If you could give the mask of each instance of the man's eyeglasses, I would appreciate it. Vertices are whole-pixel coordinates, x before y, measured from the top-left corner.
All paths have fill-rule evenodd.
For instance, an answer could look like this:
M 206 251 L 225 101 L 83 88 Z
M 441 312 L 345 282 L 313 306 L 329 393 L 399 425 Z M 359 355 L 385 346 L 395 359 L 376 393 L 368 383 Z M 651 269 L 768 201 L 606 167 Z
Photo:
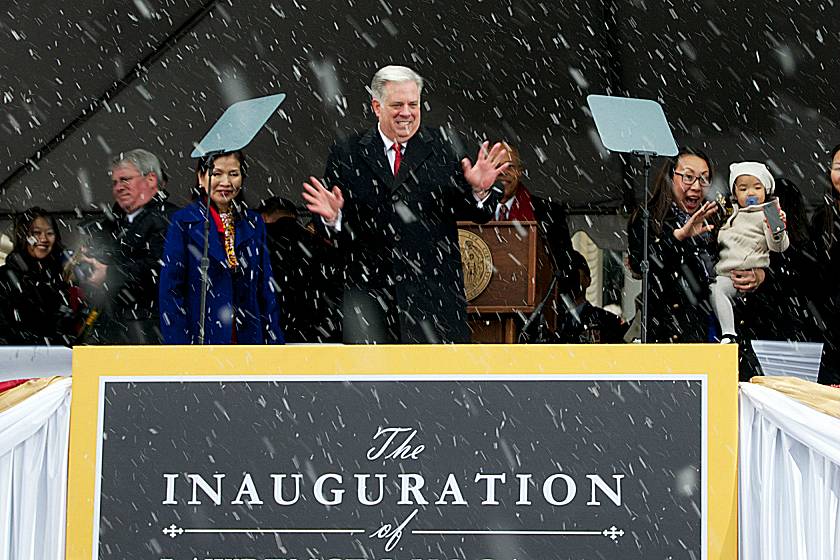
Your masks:
M 144 177 L 144 175 L 134 175 L 136 176 L 114 178 L 112 183 L 118 183 L 122 186 L 128 186 L 131 182 L 140 177 Z
M 703 176 L 697 176 L 693 174 L 689 173 L 680 173 L 675 171 L 673 175 L 679 175 L 682 179 L 683 183 L 687 185 L 692 185 L 699 180 L 702 187 L 706 187 L 710 185 L 710 181 L 707 177 Z

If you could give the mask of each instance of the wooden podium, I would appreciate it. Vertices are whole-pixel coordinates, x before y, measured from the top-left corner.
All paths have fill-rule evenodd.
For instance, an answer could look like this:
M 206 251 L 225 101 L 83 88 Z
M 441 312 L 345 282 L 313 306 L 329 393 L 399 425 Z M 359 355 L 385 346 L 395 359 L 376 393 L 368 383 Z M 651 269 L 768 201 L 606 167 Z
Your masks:
M 550 257 L 538 232 L 536 222 L 493 222 L 482 225 L 466 222 L 458 223 L 469 318 L 472 341 L 482 343 L 516 343 L 520 328 L 524 321 L 539 303 L 551 283 L 552 269 Z M 543 310 L 549 325 L 553 329 L 555 307 L 549 304 Z

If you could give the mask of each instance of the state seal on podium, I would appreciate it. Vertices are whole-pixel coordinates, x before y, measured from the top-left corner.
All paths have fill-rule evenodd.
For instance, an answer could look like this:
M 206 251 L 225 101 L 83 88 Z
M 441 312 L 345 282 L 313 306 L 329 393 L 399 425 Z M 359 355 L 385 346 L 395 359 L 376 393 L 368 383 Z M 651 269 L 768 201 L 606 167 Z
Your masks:
M 491 280 L 493 272 L 493 261 L 490 248 L 482 238 L 474 233 L 463 229 L 458 229 L 459 243 L 462 259 L 462 264 L 464 275 L 464 283 L 466 299 L 470 301 L 479 296 L 487 287 Z

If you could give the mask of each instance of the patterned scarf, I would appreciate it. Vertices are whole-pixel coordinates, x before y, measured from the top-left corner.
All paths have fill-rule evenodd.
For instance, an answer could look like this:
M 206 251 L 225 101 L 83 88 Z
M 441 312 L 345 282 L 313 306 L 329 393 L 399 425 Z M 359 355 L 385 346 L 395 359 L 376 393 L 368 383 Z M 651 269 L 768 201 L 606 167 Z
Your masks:
M 222 213 L 221 212 L 220 217 L 224 227 L 224 245 L 229 265 L 233 268 L 238 267 L 238 261 L 235 252 L 235 232 L 234 221 L 232 212 Z
M 238 265 L 238 260 L 235 253 L 235 235 L 234 216 L 232 212 L 223 213 L 219 213 L 215 207 L 211 206 L 211 213 L 219 233 L 223 235 L 223 243 L 228 263 L 231 268 L 236 268 Z

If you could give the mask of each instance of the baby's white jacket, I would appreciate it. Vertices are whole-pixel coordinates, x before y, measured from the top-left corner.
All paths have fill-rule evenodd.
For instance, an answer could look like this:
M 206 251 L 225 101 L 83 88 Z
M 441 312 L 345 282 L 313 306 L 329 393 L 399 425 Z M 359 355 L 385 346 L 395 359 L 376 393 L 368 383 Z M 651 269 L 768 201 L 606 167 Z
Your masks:
M 735 208 L 734 212 L 720 229 L 718 237 L 719 251 L 719 260 L 715 267 L 716 275 L 727 275 L 733 270 L 746 270 L 754 268 L 765 268 L 769 266 L 770 258 L 770 251 L 782 252 L 788 248 L 790 243 L 787 230 L 773 236 L 766 222 L 763 211 L 764 206 L 775 203 L 773 200 L 760 205 L 754 205 L 743 208 Z

